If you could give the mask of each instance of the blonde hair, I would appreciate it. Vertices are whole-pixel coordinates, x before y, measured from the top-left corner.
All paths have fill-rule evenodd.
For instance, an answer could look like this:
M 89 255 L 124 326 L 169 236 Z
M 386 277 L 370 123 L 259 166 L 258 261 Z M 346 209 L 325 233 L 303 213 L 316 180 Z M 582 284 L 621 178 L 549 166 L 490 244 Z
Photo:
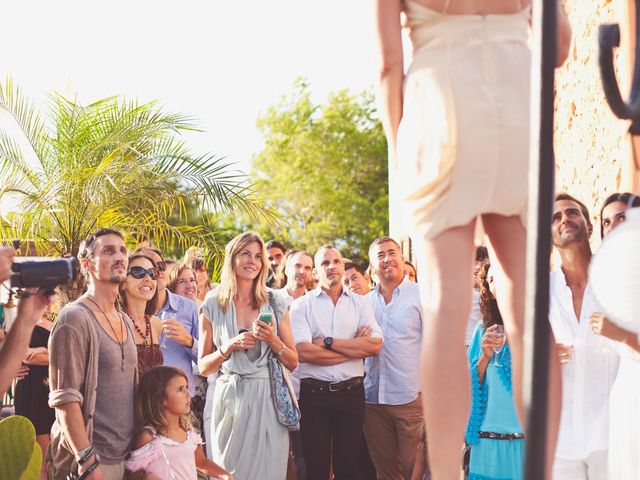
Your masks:
M 268 255 L 265 244 L 260 235 L 252 231 L 248 231 L 241 234 L 232 239 L 225 247 L 225 257 L 221 274 L 221 282 L 218 292 L 218 301 L 223 312 L 225 312 L 237 293 L 237 281 L 234 269 L 235 258 L 244 248 L 253 243 L 258 243 L 260 247 L 262 255 L 262 265 L 258 274 L 253 283 L 253 293 L 252 306 L 255 309 L 268 302 L 268 291 L 266 286 L 269 270 L 269 266 L 267 261 Z

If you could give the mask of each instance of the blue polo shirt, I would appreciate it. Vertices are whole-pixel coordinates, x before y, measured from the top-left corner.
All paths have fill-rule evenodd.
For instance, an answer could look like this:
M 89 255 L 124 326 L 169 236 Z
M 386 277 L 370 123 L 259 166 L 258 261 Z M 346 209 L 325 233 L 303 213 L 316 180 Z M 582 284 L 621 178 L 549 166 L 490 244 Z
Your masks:
M 160 344 L 166 343 L 165 347 L 161 348 L 164 359 L 163 365 L 176 367 L 184 371 L 188 378 L 190 393 L 195 394 L 195 387 L 193 379 L 193 371 L 192 362 L 197 364 L 198 356 L 198 307 L 196 303 L 184 297 L 174 294 L 167 289 L 167 300 L 165 304 L 158 312 L 158 316 L 163 312 L 167 312 L 175 314 L 175 318 L 184 325 L 186 329 L 194 339 L 193 346 L 189 348 L 182 345 L 173 340 L 163 340 L 164 334 L 162 334 Z

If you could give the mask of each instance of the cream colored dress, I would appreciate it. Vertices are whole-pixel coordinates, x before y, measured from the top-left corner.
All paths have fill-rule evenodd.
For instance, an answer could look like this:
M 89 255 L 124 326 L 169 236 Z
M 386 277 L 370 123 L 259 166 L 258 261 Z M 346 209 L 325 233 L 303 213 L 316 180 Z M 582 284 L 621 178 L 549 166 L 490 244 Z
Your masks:
M 516 13 L 493 15 L 460 15 L 447 13 L 448 1 L 442 13 L 408 0 L 403 3 L 413 49 L 413 61 L 405 77 L 403 114 L 398 133 L 397 159 L 392 177 L 395 188 L 401 189 L 408 222 L 414 226 L 418 237 L 430 239 L 449 228 L 466 224 L 481 213 L 492 213 L 521 216 L 524 225 L 528 185 L 530 54 L 528 40 L 530 8 L 521 9 L 518 0 Z

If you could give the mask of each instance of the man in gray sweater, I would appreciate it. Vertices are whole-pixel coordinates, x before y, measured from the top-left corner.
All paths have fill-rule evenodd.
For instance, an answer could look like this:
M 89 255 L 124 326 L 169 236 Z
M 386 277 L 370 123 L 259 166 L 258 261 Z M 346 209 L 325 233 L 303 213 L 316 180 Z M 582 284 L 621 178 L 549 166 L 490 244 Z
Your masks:
M 134 432 L 134 388 L 137 381 L 137 355 L 130 319 L 115 306 L 119 287 L 124 282 L 128 273 L 128 257 L 122 234 L 110 229 L 100 229 L 84 240 L 78 255 L 82 271 L 88 282 L 87 292 L 76 301 L 65 306 L 59 315 L 49 341 L 50 363 L 50 388 L 49 405 L 56 410 L 56 420 L 52 428 L 50 445 L 47 454 L 50 476 L 55 479 L 65 479 L 69 473 L 89 472 L 88 480 L 122 480 L 124 473 L 124 463 Z

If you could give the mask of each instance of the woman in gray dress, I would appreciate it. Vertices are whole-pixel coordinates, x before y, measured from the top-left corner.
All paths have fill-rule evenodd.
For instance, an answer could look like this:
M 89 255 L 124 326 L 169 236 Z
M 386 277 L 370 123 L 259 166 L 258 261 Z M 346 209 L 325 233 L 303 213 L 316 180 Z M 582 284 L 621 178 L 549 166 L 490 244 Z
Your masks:
M 269 292 L 266 287 L 268 271 L 267 254 L 263 239 L 254 232 L 246 232 L 236 237 L 227 245 L 220 286 L 208 294 L 201 308 L 199 350 L 199 368 L 202 375 L 207 375 L 220 369 L 221 373 L 215 391 L 211 408 L 211 449 L 213 460 L 235 475 L 238 480 L 284 480 L 286 476 L 288 452 L 288 430 L 278 422 L 273 404 L 267 362 L 273 355 L 289 370 L 296 369 L 298 361 L 288 315 L 275 295 L 271 302 L 276 308 L 278 322 L 265 323 L 257 319 L 260 313 L 274 313 L 269 301 Z

